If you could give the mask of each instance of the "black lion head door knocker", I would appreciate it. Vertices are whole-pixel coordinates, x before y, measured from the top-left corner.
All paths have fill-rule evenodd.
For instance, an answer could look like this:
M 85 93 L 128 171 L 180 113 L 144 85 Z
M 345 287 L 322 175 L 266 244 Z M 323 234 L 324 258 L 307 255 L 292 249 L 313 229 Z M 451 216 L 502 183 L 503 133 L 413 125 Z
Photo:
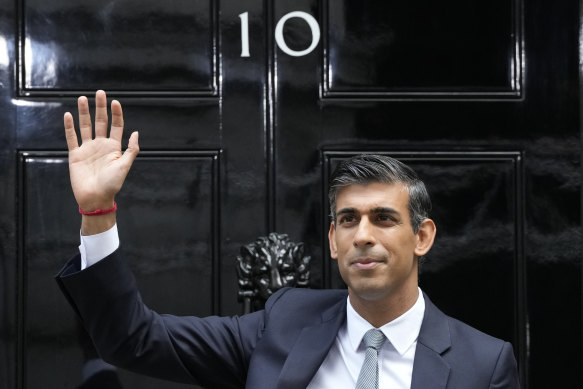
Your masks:
M 274 292 L 283 287 L 306 287 L 309 283 L 309 268 L 311 256 L 304 256 L 304 244 L 291 242 L 286 234 L 271 233 L 266 237 L 260 237 L 254 242 L 241 247 L 240 254 L 237 258 L 237 270 L 239 281 L 239 300 L 244 302 L 244 308 L 246 313 L 262 309 L 266 301 Z

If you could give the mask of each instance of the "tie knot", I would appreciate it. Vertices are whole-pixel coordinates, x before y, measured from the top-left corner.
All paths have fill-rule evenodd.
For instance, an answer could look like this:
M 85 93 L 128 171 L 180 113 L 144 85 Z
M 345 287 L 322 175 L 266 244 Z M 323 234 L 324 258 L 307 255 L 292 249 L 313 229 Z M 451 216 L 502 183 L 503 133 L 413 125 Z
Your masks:
M 377 350 L 382 346 L 386 339 L 385 335 L 380 330 L 376 329 L 369 329 L 365 334 L 363 338 L 364 343 L 367 348 L 371 347 Z

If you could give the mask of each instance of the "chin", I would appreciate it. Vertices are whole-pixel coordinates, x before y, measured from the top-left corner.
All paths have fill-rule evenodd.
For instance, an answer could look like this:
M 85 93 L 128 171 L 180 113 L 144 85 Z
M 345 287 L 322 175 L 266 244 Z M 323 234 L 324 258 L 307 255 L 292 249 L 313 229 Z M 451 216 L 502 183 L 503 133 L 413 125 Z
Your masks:
M 351 293 L 357 297 L 364 300 L 369 301 L 374 301 L 379 300 L 386 296 L 387 292 L 386 287 L 382 287 L 370 285 L 358 285 L 358 286 L 351 288 Z

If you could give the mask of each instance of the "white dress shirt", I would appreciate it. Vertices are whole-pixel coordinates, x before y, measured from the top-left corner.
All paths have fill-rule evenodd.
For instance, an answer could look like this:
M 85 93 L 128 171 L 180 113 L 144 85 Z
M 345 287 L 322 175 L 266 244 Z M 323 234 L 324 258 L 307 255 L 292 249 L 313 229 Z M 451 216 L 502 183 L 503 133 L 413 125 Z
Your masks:
M 404 389 L 409 389 L 411 385 L 412 373 L 416 347 L 426 305 L 420 288 L 417 301 L 407 312 L 390 322 L 379 328 L 387 338 L 379 352 L 379 388 Z M 365 333 L 374 327 L 358 314 L 347 299 L 347 320 L 340 329 L 333 345 L 324 361 L 308 386 L 308 389 L 331 389 L 354 388 L 365 357 L 365 346 L 361 343 Z
M 422 292 L 419 288 L 418 298 L 415 304 L 407 312 L 390 322 L 379 328 L 387 338 L 379 352 L 379 388 L 404 389 L 410 389 L 416 345 L 425 310 L 425 304 Z M 307 389 L 333 389 L 354 388 L 365 356 L 365 348 L 362 342 L 364 334 L 370 329 L 374 327 L 358 314 L 354 309 L 347 297 L 347 319 L 339 331 L 335 341 L 322 364 L 310 383 Z M 81 235 L 81 243 L 79 247 L 81 258 L 81 269 L 91 266 L 115 251 L 119 246 L 119 238 L 116 224 L 111 229 L 99 234 L 87 236 Z

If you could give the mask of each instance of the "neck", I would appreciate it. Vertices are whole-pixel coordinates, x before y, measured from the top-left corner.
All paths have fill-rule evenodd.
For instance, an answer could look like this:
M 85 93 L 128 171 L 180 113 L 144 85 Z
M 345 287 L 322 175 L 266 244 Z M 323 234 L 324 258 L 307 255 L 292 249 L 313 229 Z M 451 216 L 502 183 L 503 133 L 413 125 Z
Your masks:
M 417 301 L 419 292 L 417 286 L 412 290 L 408 290 L 404 293 L 396 295 L 390 295 L 375 299 L 364 299 L 349 291 L 349 299 L 352 306 L 357 313 L 377 329 L 394 320 L 409 310 Z

